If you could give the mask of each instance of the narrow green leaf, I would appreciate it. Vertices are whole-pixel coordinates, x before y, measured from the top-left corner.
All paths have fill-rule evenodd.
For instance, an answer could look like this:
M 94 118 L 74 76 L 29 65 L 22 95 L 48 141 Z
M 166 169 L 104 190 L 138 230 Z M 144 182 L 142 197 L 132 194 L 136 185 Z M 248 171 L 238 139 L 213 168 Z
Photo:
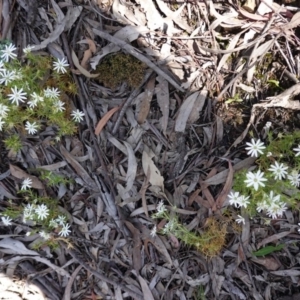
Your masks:
M 262 248 L 259 250 L 251 253 L 255 256 L 260 257 L 258 256 L 263 256 L 267 255 L 276 251 L 280 251 L 285 245 L 286 244 L 280 244 L 276 246 L 267 246 L 263 248 Z

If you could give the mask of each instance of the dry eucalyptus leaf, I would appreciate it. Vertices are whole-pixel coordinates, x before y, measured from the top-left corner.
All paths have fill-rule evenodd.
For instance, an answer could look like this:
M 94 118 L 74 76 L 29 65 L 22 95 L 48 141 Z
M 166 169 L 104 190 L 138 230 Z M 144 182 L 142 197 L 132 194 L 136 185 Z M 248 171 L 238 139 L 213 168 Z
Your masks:
M 83 9 L 83 7 L 81 6 L 69 6 L 68 9 L 66 17 L 67 21 L 66 20 L 65 31 L 66 31 L 70 30 L 74 24 L 77 20 L 81 13 Z
M 135 155 L 132 146 L 127 142 L 125 141 L 123 142 L 127 149 L 128 157 L 128 165 L 126 177 L 126 187 L 125 191 L 127 192 L 131 190 L 132 186 L 133 186 L 137 171 L 137 163 Z
M 30 175 L 24 171 L 20 168 L 14 165 L 10 164 L 10 170 L 12 175 L 17 178 L 23 180 L 27 178 L 31 179 L 32 181 L 32 188 L 39 189 L 44 189 L 44 185 L 42 183 L 36 176 Z
M 72 49 L 72 54 L 71 52 L 73 62 L 74 64 L 80 72 L 80 73 L 89 78 L 95 78 L 99 76 L 99 74 L 92 74 L 82 67 L 79 62 L 78 58 L 74 51 Z
M 149 181 L 152 185 L 161 187 L 162 191 L 164 188 L 164 179 L 161 175 L 159 170 L 155 165 L 152 159 L 154 156 L 153 152 L 152 152 L 146 145 L 142 155 L 142 164 L 144 172 L 144 173 L 148 178 Z
M 141 7 L 145 13 L 146 14 L 147 22 L 148 20 L 147 25 L 150 30 L 155 30 L 163 27 L 164 21 L 164 20 L 158 11 L 156 7 L 154 2 L 151 0 L 136 0 L 136 1 Z
M 0 241 L 0 252 L 12 254 L 25 255 L 39 255 L 38 252 L 31 250 L 27 249 L 23 243 L 17 240 L 16 240 L 9 238 L 5 238 Z
M 157 84 L 156 89 L 156 95 L 159 106 L 162 113 L 162 117 L 160 121 L 162 125 L 162 129 L 164 134 L 166 133 L 169 117 L 169 86 L 168 81 L 160 77 L 159 78 L 159 84 Z
M 175 131 L 178 132 L 184 132 L 186 127 L 187 121 L 193 109 L 194 105 L 195 102 L 200 93 L 201 92 L 196 92 L 192 94 L 182 103 L 182 104 L 179 110 L 179 112 L 175 122 Z

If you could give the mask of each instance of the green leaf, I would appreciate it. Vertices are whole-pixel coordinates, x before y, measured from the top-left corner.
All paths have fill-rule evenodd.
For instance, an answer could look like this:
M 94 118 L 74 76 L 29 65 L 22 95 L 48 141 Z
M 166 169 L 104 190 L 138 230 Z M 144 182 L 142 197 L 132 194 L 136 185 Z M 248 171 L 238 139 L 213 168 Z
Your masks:
M 238 102 L 243 102 L 243 100 L 239 98 L 230 98 L 224 102 L 227 104 L 231 104 L 230 103 L 236 102 L 240 103 Z
M 279 81 L 275 80 L 269 80 L 266 82 L 274 84 L 276 87 L 281 87 L 279 85 Z
M 259 250 L 251 253 L 255 256 L 260 257 L 258 256 L 263 256 L 267 255 L 276 251 L 280 251 L 283 247 L 284 249 L 285 244 L 280 244 L 276 246 L 267 246 L 263 248 L 262 248 Z

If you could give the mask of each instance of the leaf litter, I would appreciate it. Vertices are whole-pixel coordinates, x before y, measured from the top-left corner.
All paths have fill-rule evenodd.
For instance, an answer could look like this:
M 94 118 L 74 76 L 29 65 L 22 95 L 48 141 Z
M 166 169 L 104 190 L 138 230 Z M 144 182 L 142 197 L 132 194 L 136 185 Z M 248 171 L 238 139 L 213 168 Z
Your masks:
M 31 43 L 36 51 L 48 51 L 56 57 L 67 55 L 79 91 L 77 96 L 68 95 L 71 107 L 80 107 L 85 113 L 85 121 L 78 127 L 78 137 L 65 137 L 56 142 L 53 127 L 41 132 L 38 139 L 22 136 L 24 146 L 18 153 L 4 151 L 1 155 L 0 193 L 1 209 L 22 203 L 22 195 L 17 194 L 17 188 L 26 177 L 32 179 L 32 186 L 40 195 L 57 198 L 59 208 L 67 214 L 72 230 L 69 240 L 62 240 L 54 251 L 45 244 L 38 250 L 32 247 L 41 240 L 38 234 L 27 237 L 28 226 L 16 221 L 13 225 L 15 236 L 2 225 L 0 245 L 1 269 L 8 275 L 26 275 L 41 286 L 40 299 L 102 298 L 109 299 L 279 299 L 299 294 L 299 237 L 296 224 L 299 219 L 296 211 L 289 211 L 287 218 L 266 223 L 260 218 L 247 219 L 242 229 L 233 220 L 236 213 L 228 205 L 227 196 L 231 189 L 234 172 L 253 166 L 254 158 L 246 158 L 239 146 L 252 128 L 258 132 L 270 113 L 276 112 L 279 120 L 271 120 L 286 132 L 300 126 L 295 112 L 299 111 L 299 56 L 296 50 L 298 46 L 299 13 L 290 5 L 279 6 L 275 1 L 262 1 L 258 6 L 248 1 L 241 7 L 239 3 L 185 1 L 91 1 L 88 6 L 71 1 L 57 2 L 51 0 L 48 5 L 41 4 L 37 7 L 32 1 L 2 2 L 2 38 L 12 39 L 21 49 Z M 184 244 L 173 235 L 152 235 L 152 228 L 166 225 L 166 219 L 157 224 L 151 217 L 160 201 L 189 229 L 204 234 L 212 217 L 221 226 L 226 226 L 226 241 L 220 252 L 210 257 Z M 147 65 L 149 69 L 139 87 L 131 87 L 125 82 L 112 90 L 97 80 L 96 68 L 106 58 L 121 52 L 128 54 Z M 39 168 L 71 179 L 69 183 L 50 187 L 39 176 Z M 274 91 L 267 82 L 278 79 L 284 91 Z M 43 272 L 44 281 L 39 279 L 38 272 Z M 237 94 L 242 102 L 233 102 Z M 228 105 L 226 99 L 233 99 Z

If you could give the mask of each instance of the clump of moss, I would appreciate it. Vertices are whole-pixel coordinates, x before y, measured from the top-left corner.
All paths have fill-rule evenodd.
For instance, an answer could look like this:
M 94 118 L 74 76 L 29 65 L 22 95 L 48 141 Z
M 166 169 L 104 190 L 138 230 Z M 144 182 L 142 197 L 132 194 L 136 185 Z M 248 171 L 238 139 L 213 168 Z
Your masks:
M 221 222 L 217 220 L 213 217 L 207 219 L 205 228 L 201 234 L 200 238 L 194 243 L 198 251 L 205 255 L 206 257 L 211 258 L 219 254 L 226 242 L 227 226 L 226 222 Z
M 143 79 L 146 67 L 146 65 L 131 55 L 119 52 L 119 53 L 107 56 L 99 64 L 96 69 L 96 73 L 101 74 L 96 79 L 102 83 L 107 87 L 112 89 L 116 89 L 119 84 L 126 82 L 129 87 L 135 88 L 139 86 Z

